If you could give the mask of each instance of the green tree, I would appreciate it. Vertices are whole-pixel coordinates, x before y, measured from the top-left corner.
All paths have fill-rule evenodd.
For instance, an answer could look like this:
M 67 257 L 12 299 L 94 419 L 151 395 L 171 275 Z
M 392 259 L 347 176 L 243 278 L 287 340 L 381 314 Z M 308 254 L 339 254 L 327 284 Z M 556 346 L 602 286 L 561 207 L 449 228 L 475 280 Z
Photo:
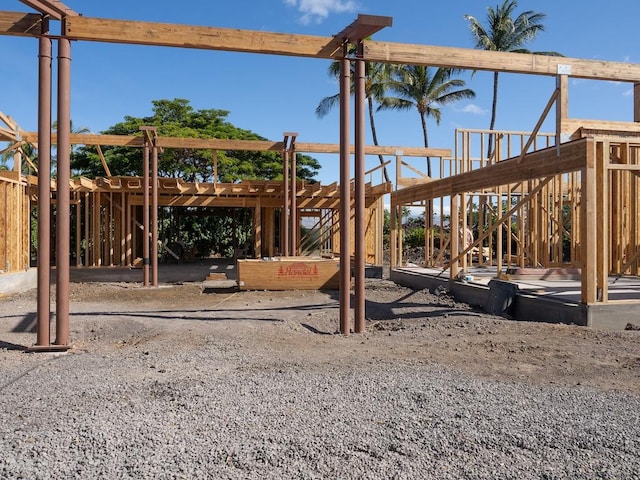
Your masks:
M 493 51 L 521 53 L 532 53 L 542 55 L 562 56 L 556 52 L 532 52 L 526 49 L 525 45 L 534 39 L 539 32 L 544 30 L 543 21 L 546 15 L 528 10 L 514 17 L 518 4 L 517 0 L 505 0 L 501 6 L 487 7 L 486 27 L 477 18 L 471 15 L 465 15 L 478 49 Z M 498 94 L 498 71 L 494 71 L 493 76 L 493 93 L 491 119 L 489 129 L 493 130 L 495 126 Z M 491 156 L 493 149 L 493 137 L 489 136 L 487 157 Z
M 155 126 L 159 136 L 189 138 L 208 138 L 248 140 L 268 140 L 253 132 L 236 127 L 227 121 L 228 111 L 213 109 L 195 110 L 186 99 L 163 100 L 153 100 L 152 115 L 148 117 L 125 116 L 124 120 L 107 129 L 104 133 L 118 135 L 141 135 L 140 126 Z M 246 179 L 278 179 L 282 177 L 282 160 L 278 152 L 219 151 L 218 157 L 217 181 L 231 183 Z M 159 156 L 158 168 L 160 176 L 178 178 L 191 182 L 196 181 L 205 182 L 213 180 L 213 155 L 210 149 L 201 150 L 182 148 L 165 148 Z M 104 157 L 113 175 L 130 176 L 142 175 L 142 156 L 139 149 L 115 146 L 103 148 Z M 103 176 L 104 172 L 99 156 L 93 147 L 82 147 L 72 159 L 72 167 L 87 177 Z M 297 172 L 298 178 L 312 181 L 321 166 L 313 157 L 297 154 Z
M 371 63 L 367 62 L 365 65 L 365 96 L 367 101 L 369 121 L 373 143 L 377 146 L 379 145 L 375 123 L 374 112 L 374 100 L 378 103 L 384 98 L 386 91 L 386 85 L 390 78 L 390 73 L 392 69 L 391 65 L 382 63 Z M 316 115 L 321 118 L 327 115 L 340 102 L 340 93 L 322 99 L 316 108 Z M 328 68 L 329 75 L 339 80 L 340 70 L 340 61 L 333 61 Z M 354 74 L 354 65 L 351 61 L 351 81 L 350 92 L 352 95 L 355 91 Z M 383 166 L 383 174 L 386 182 L 390 181 L 386 167 Z M 379 157 L 380 164 L 384 166 L 384 160 L 381 154 Z
M 387 91 L 398 96 L 387 96 L 380 100 L 379 110 L 389 109 L 404 110 L 416 109 L 420 117 L 425 148 L 429 148 L 427 118 L 432 117 L 438 126 L 441 120 L 442 114 L 440 107 L 463 99 L 475 97 L 475 92 L 465 87 L 465 80 L 452 78 L 455 70 L 444 68 L 432 68 L 424 66 L 402 65 L 393 70 L 391 79 L 387 83 Z M 432 177 L 431 160 L 427 156 L 427 176 Z
M 85 126 L 80 127 L 76 128 L 73 126 L 73 122 L 71 119 L 70 124 L 70 134 L 86 134 L 91 133 L 89 128 Z M 72 146 L 70 153 L 71 172 L 71 176 L 78 176 L 76 172 L 75 173 L 73 167 L 74 159 L 78 153 L 80 147 Z M 52 163 L 52 168 L 54 177 L 57 176 L 57 154 L 53 154 L 51 159 Z M 58 124 L 55 120 L 52 125 L 52 130 L 57 132 L 58 128 Z

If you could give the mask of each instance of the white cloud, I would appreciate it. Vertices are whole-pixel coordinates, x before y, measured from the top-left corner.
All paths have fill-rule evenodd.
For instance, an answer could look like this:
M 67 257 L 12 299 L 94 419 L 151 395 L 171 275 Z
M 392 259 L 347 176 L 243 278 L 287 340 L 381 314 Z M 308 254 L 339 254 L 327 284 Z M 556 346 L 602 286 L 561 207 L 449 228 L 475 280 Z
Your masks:
M 352 0 L 284 0 L 284 4 L 297 8 L 302 14 L 300 21 L 304 24 L 308 24 L 314 21 L 319 24 L 332 13 L 356 12 L 357 8 L 356 2 Z
M 622 94 L 624 97 L 628 97 L 633 96 L 634 92 L 634 88 L 627 88 L 629 89 L 625 89 Z
M 477 105 L 473 104 L 469 104 L 461 108 L 457 108 L 456 111 L 464 113 L 468 113 L 476 115 L 484 115 L 489 112 L 487 111 L 489 110 L 484 109 Z

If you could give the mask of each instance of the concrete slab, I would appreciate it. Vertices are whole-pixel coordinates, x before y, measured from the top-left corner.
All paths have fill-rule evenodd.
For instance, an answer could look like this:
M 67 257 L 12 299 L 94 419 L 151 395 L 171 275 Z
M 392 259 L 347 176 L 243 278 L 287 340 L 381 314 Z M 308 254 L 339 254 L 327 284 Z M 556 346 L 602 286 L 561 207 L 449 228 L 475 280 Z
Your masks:
M 235 281 L 237 278 L 235 261 L 230 259 L 215 258 L 202 260 L 190 263 L 160 264 L 158 268 L 158 281 L 161 283 L 204 282 L 210 274 L 224 274 L 227 280 Z M 136 268 L 115 266 L 113 267 L 73 267 L 70 271 L 70 282 L 138 282 L 143 283 L 143 268 Z M 55 282 L 55 268 L 52 272 L 52 282 Z
M 8 295 L 23 292 L 37 287 L 37 268 L 33 268 L 28 270 L 19 272 L 7 273 L 0 274 L 0 296 Z
M 610 277 L 608 284 L 610 302 L 586 305 L 581 302 L 581 281 L 574 275 L 548 275 L 538 278 L 530 273 L 525 275 L 501 275 L 502 279 L 517 286 L 517 292 L 505 316 L 518 320 L 573 324 L 608 330 L 624 330 L 628 324 L 640 327 L 640 277 Z M 390 270 L 390 279 L 398 284 L 417 289 L 428 289 L 433 292 L 436 287 L 446 288 L 456 300 L 476 306 L 486 308 L 490 293 L 489 282 L 499 277 L 495 268 L 477 267 L 468 269 L 466 281 L 449 281 L 448 272 L 435 268 L 407 267 Z

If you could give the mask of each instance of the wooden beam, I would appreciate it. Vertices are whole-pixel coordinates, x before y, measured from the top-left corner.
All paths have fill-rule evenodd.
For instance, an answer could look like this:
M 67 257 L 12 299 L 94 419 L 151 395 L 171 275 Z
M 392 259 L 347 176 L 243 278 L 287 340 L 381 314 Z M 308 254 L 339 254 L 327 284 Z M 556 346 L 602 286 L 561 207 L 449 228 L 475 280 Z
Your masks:
M 445 157 L 450 158 L 452 153 L 451 149 L 437 148 L 410 147 L 392 146 L 382 146 L 366 145 L 364 153 L 374 155 L 386 155 L 395 156 L 397 151 L 402 151 L 402 156 L 420 157 L 424 156 L 441 157 Z M 296 143 L 296 152 L 311 153 L 339 153 L 339 144 L 305 143 Z M 356 148 L 352 145 L 350 147 L 350 153 L 353 154 Z
M 474 191 L 497 186 L 569 172 L 583 168 L 587 147 L 594 142 L 590 139 L 580 139 L 560 145 L 559 156 L 555 146 L 528 154 L 524 163 L 518 164 L 515 158 L 499 162 L 493 165 L 463 173 L 455 176 L 432 181 L 426 184 L 409 187 L 396 191 L 391 194 L 392 205 L 405 205 L 418 201 L 461 193 Z
M 577 119 L 573 118 L 562 118 L 561 133 L 570 135 L 574 138 L 579 138 L 585 136 L 601 136 L 606 135 L 614 137 L 635 136 L 640 136 L 640 123 L 631 122 L 600 120 Z
M 42 16 L 39 14 L 31 13 L 9 12 L 4 11 L 0 13 L 0 35 L 21 36 L 34 36 L 40 34 L 40 24 L 42 20 Z
M 247 151 L 283 151 L 283 142 L 252 140 L 214 139 L 167 137 L 160 136 L 157 140 L 157 146 L 164 148 L 180 148 Z M 119 146 L 124 146 L 140 148 L 143 146 L 143 137 L 139 136 L 88 134 L 70 134 L 71 145 Z M 365 154 L 378 155 L 395 155 L 397 151 L 401 150 L 404 156 L 418 157 L 429 156 L 451 158 L 451 149 L 433 148 L 367 145 L 365 149 Z M 296 153 L 339 153 L 339 144 L 305 143 L 296 143 Z M 23 132 L 22 137 L 25 141 L 32 143 L 37 141 L 37 132 Z M 57 134 L 52 132 L 52 143 L 57 144 Z M 351 146 L 351 153 L 354 153 L 354 146 Z M 12 132 L 7 131 L 7 135 Z
M 640 64 L 600 61 L 563 57 L 459 48 L 396 43 L 365 41 L 365 60 L 372 62 L 382 62 L 455 68 L 553 76 L 558 75 L 558 65 L 570 66 L 571 77 L 579 78 L 635 82 L 640 81 Z
M 158 137 L 157 142 L 158 147 L 165 148 L 181 148 L 204 149 L 231 150 L 254 151 L 280 151 L 282 143 L 278 142 L 250 140 L 211 139 L 166 137 Z M 143 144 L 143 136 L 112 135 L 90 134 L 70 134 L 70 141 L 72 145 L 118 146 L 124 146 L 142 148 Z M 37 132 L 23 132 L 23 139 L 29 142 L 37 141 Z M 57 134 L 52 132 L 52 143 L 57 145 Z
M 216 50 L 323 58 L 332 58 L 342 43 L 331 37 L 301 35 L 234 29 L 161 23 L 85 17 L 72 17 L 67 19 L 63 28 L 63 34 L 71 39 L 117 43 L 136 44 Z
M 67 16 L 61 33 L 71 39 L 114 43 L 137 44 L 283 55 L 335 59 L 341 43 L 340 38 L 222 28 L 73 16 Z M 640 65 L 623 62 L 610 62 L 562 57 L 471 49 L 397 43 L 364 41 L 365 57 L 368 61 L 432 66 L 554 76 L 558 74 L 558 66 L 568 67 L 572 77 L 580 78 L 634 82 L 640 81 Z M 25 25 L 18 27 L 8 18 L 10 22 L 0 33 L 24 35 L 33 28 L 32 20 L 27 20 Z

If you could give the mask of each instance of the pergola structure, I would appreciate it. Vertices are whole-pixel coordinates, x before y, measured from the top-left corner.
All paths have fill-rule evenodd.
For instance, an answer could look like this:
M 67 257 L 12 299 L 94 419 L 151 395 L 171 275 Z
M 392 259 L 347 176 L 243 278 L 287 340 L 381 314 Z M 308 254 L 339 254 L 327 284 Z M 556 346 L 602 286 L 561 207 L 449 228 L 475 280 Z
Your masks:
M 576 212 L 574 219 L 575 262 L 581 269 L 584 304 L 606 300 L 606 278 L 610 272 L 614 239 L 623 238 L 629 247 L 621 257 L 615 259 L 622 274 L 637 260 L 635 236 L 621 226 L 633 222 L 633 231 L 638 230 L 635 216 L 621 206 L 635 198 L 637 178 L 636 144 L 629 140 L 629 132 L 635 135 L 637 124 L 629 122 L 595 122 L 568 118 L 568 77 L 634 82 L 634 121 L 640 121 L 640 65 L 525 54 L 482 51 L 470 49 L 403 44 L 365 40 L 380 29 L 391 25 L 391 18 L 363 15 L 334 37 L 325 37 L 82 17 L 57 0 L 22 0 L 40 14 L 0 12 L 0 34 L 38 37 L 40 44 L 39 120 L 37 137 L 40 156 L 39 198 L 47 198 L 49 194 L 48 156 L 52 142 L 49 134 L 51 94 L 51 41 L 58 41 L 58 129 L 57 252 L 69 251 L 68 219 L 70 194 L 67 190 L 71 139 L 69 116 L 69 79 L 70 41 L 92 41 L 179 47 L 308 57 L 341 60 L 340 156 L 341 294 L 340 328 L 342 333 L 349 333 L 349 263 L 351 189 L 349 179 L 350 142 L 349 121 L 350 62 L 355 64 L 355 221 L 355 332 L 364 330 L 364 223 L 366 199 L 364 163 L 364 62 L 385 62 L 552 76 L 557 77 L 557 87 L 536 126 L 516 156 L 496 150 L 489 158 L 472 159 L 471 149 L 456 152 L 450 178 L 430 179 L 397 191 L 392 196 L 393 211 L 404 205 L 448 197 L 451 208 L 451 229 L 464 222 L 463 207 L 469 197 L 519 196 L 514 212 L 525 205 L 533 205 L 522 218 L 530 230 L 519 234 L 521 249 L 531 255 L 531 247 L 522 240 L 525 234 L 541 248 L 547 245 L 541 239 L 544 216 L 535 217 L 538 212 L 549 210 L 548 202 L 553 196 L 555 208 L 562 208 L 569 197 Z M 68 261 L 57 264 L 57 346 L 68 345 Z M 556 110 L 556 128 L 551 148 L 533 151 L 543 120 L 555 104 Z M 39 273 L 38 322 L 48 326 L 48 272 Z M 39 219 L 41 236 L 38 264 L 48 265 L 48 247 L 43 239 L 49 230 L 48 219 Z M 49 19 L 60 20 L 60 36 L 49 35 Z M 457 263 L 467 251 L 463 250 L 450 261 L 452 279 L 457 273 Z M 284 198 L 290 198 L 289 210 L 294 216 L 296 196 L 284 192 Z M 451 251 L 459 251 L 457 235 L 451 235 Z M 501 225 L 514 213 L 509 210 L 497 224 Z M 348 45 L 355 45 L 357 53 L 350 57 Z M 147 144 L 152 149 L 156 138 L 149 135 Z M 48 339 L 38 338 L 38 345 L 49 345 Z M 583 137 L 568 142 L 567 134 Z M 620 226 L 611 236 L 610 225 Z M 285 143 L 295 136 L 285 134 Z M 558 223 L 558 215 L 549 216 Z M 487 132 L 497 137 L 501 132 Z
M 294 256 L 316 251 L 329 255 L 337 252 L 341 230 L 338 220 L 340 193 L 337 182 L 328 185 L 300 180 L 290 181 L 288 170 L 294 170 L 296 165 L 287 166 L 289 158 L 294 159 L 296 153 L 338 153 L 340 145 L 312 143 L 289 143 L 285 149 L 287 134 L 283 142 L 162 137 L 145 127 L 143 136 L 71 134 L 71 145 L 90 145 L 96 149 L 103 163 L 104 175 L 95 179 L 80 177 L 70 181 L 71 200 L 76 224 L 74 231 L 75 266 L 131 265 L 136 258 L 151 258 L 143 267 L 143 285 L 157 285 L 157 252 L 141 251 L 139 245 L 147 248 L 148 242 L 143 242 L 144 232 L 150 232 L 151 248 L 158 243 L 157 218 L 145 219 L 143 213 L 151 210 L 150 215 L 160 207 L 253 208 L 253 230 L 251 250 L 255 257 Z M 217 155 L 218 151 L 241 151 L 280 151 L 284 160 L 284 181 L 246 180 L 239 183 L 223 183 L 218 181 Z M 159 177 L 154 173 L 156 164 L 154 148 L 212 150 L 212 182 L 186 182 L 180 179 Z M 369 180 L 365 185 L 366 238 L 365 259 L 367 264 L 379 265 L 383 264 L 382 249 L 383 195 L 390 193 L 391 183 L 374 183 L 383 166 L 378 166 L 365 173 Z M 113 176 L 102 154 L 102 146 L 124 146 L 140 151 L 144 166 L 151 164 L 151 178 Z M 15 167 L 20 167 L 24 143 L 36 143 L 38 133 L 20 131 L 17 136 L 0 131 L 0 139 L 11 142 L 6 150 L 17 152 Z M 300 236 L 301 216 L 308 218 L 315 217 L 323 225 L 314 233 L 321 234 L 312 245 Z M 17 171 L 0 173 L 0 178 L 7 182 L 24 177 L 27 185 L 26 194 L 35 198 L 39 178 Z M 398 147 L 365 146 L 365 154 L 387 155 L 397 151 Z M 438 149 L 408 148 L 405 157 L 420 156 L 437 153 Z M 275 218 L 278 210 L 283 218 L 285 212 L 292 211 L 291 219 L 281 218 L 280 241 L 276 243 Z M 25 257 L 25 262 L 13 262 L 17 271 L 29 263 Z M 54 197 L 57 193 L 57 181 L 52 181 Z M 150 139 L 152 144 L 149 153 L 145 148 Z M 352 243 L 348 251 L 355 251 Z M 32 165 L 29 170 L 36 171 L 36 167 Z M 51 140 L 57 141 L 55 133 Z M 153 277 L 149 280 L 149 269 Z

